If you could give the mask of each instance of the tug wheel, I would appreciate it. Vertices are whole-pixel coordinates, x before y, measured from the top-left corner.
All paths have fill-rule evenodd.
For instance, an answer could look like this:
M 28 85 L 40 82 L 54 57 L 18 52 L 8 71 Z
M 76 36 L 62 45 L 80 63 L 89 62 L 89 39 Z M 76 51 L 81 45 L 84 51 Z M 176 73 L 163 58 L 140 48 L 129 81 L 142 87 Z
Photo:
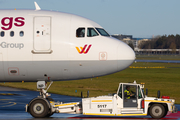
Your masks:
M 30 105 L 29 110 L 31 115 L 36 118 L 43 118 L 47 116 L 49 111 L 49 109 L 47 103 L 43 100 L 37 100 L 33 101 Z
M 152 118 L 159 119 L 163 117 L 164 117 L 165 113 L 165 109 L 163 105 L 159 104 L 153 104 L 150 108 L 149 114 L 150 114 Z

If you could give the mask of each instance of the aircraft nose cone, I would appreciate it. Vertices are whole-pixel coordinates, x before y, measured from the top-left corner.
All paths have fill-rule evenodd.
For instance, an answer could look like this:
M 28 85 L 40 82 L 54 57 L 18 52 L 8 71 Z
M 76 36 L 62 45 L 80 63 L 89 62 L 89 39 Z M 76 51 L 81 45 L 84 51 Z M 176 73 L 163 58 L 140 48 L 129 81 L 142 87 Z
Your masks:
M 117 51 L 118 55 L 118 70 L 122 70 L 128 67 L 134 62 L 135 58 L 135 54 L 133 50 L 130 46 L 125 43 L 121 43 L 120 45 L 119 43 L 118 49 L 118 53 Z

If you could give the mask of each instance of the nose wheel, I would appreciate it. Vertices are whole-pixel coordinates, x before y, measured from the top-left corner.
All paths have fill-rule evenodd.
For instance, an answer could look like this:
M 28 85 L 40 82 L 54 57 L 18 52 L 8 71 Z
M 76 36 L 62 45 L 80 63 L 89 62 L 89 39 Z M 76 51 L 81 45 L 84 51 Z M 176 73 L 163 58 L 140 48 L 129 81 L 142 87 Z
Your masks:
M 37 84 L 37 89 L 41 90 L 40 91 L 40 96 L 38 96 L 38 97 L 31 100 L 29 104 L 29 105 L 26 106 L 27 109 L 27 113 L 28 111 L 33 117 L 38 118 L 50 117 L 55 111 L 53 111 L 51 110 L 51 106 L 50 101 L 54 101 L 53 99 L 49 97 L 51 95 L 47 93 L 47 91 L 53 82 L 54 81 L 51 81 L 47 89 L 45 91 L 46 86 L 46 82 L 44 81 L 38 81 Z
M 44 100 L 38 99 L 40 100 L 36 100 L 32 102 L 30 106 L 29 111 L 32 116 L 36 118 L 42 118 L 47 116 L 49 111 L 49 109 L 47 104 Z

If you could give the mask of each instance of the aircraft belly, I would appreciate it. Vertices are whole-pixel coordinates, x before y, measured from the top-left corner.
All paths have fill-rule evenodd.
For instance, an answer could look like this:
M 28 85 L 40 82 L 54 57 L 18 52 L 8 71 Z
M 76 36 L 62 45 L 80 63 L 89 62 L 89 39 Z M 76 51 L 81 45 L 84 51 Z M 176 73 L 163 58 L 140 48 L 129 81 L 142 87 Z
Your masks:
M 93 61 L 10 61 L 6 63 L 8 61 L 4 61 L 8 66 L 5 67 L 4 71 L 6 79 L 7 80 L 0 79 L 0 81 L 4 81 L 2 82 L 9 81 L 33 81 L 46 80 L 50 79 L 56 81 L 72 80 L 88 78 L 92 78 L 94 77 L 106 75 L 117 72 L 121 70 L 126 69 L 122 66 L 125 64 L 129 64 L 129 60 L 121 60 L 117 61 L 117 60 L 97 61 L 95 60 Z M 118 69 L 118 64 L 116 63 L 121 63 L 122 67 Z M 0 71 L 1 74 L 3 72 L 1 71 Z
M 125 69 L 131 65 L 134 61 L 135 60 L 118 60 L 118 70 L 120 71 Z
M 75 66 L 77 67 L 72 67 L 72 69 L 71 73 L 73 77 L 74 76 L 76 75 L 76 79 L 85 78 L 92 78 L 98 76 L 100 76 L 112 73 L 117 71 L 117 66 L 116 62 L 112 60 L 113 61 L 74 61 L 70 63 L 72 64 L 70 65 Z

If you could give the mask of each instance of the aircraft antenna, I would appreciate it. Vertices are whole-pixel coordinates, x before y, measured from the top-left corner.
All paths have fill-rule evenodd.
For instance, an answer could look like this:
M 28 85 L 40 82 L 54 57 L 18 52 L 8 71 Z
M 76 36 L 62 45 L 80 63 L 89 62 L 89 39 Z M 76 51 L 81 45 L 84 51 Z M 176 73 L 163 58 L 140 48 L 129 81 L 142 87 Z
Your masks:
M 41 10 L 41 9 L 37 3 L 35 2 L 34 2 L 36 10 Z

